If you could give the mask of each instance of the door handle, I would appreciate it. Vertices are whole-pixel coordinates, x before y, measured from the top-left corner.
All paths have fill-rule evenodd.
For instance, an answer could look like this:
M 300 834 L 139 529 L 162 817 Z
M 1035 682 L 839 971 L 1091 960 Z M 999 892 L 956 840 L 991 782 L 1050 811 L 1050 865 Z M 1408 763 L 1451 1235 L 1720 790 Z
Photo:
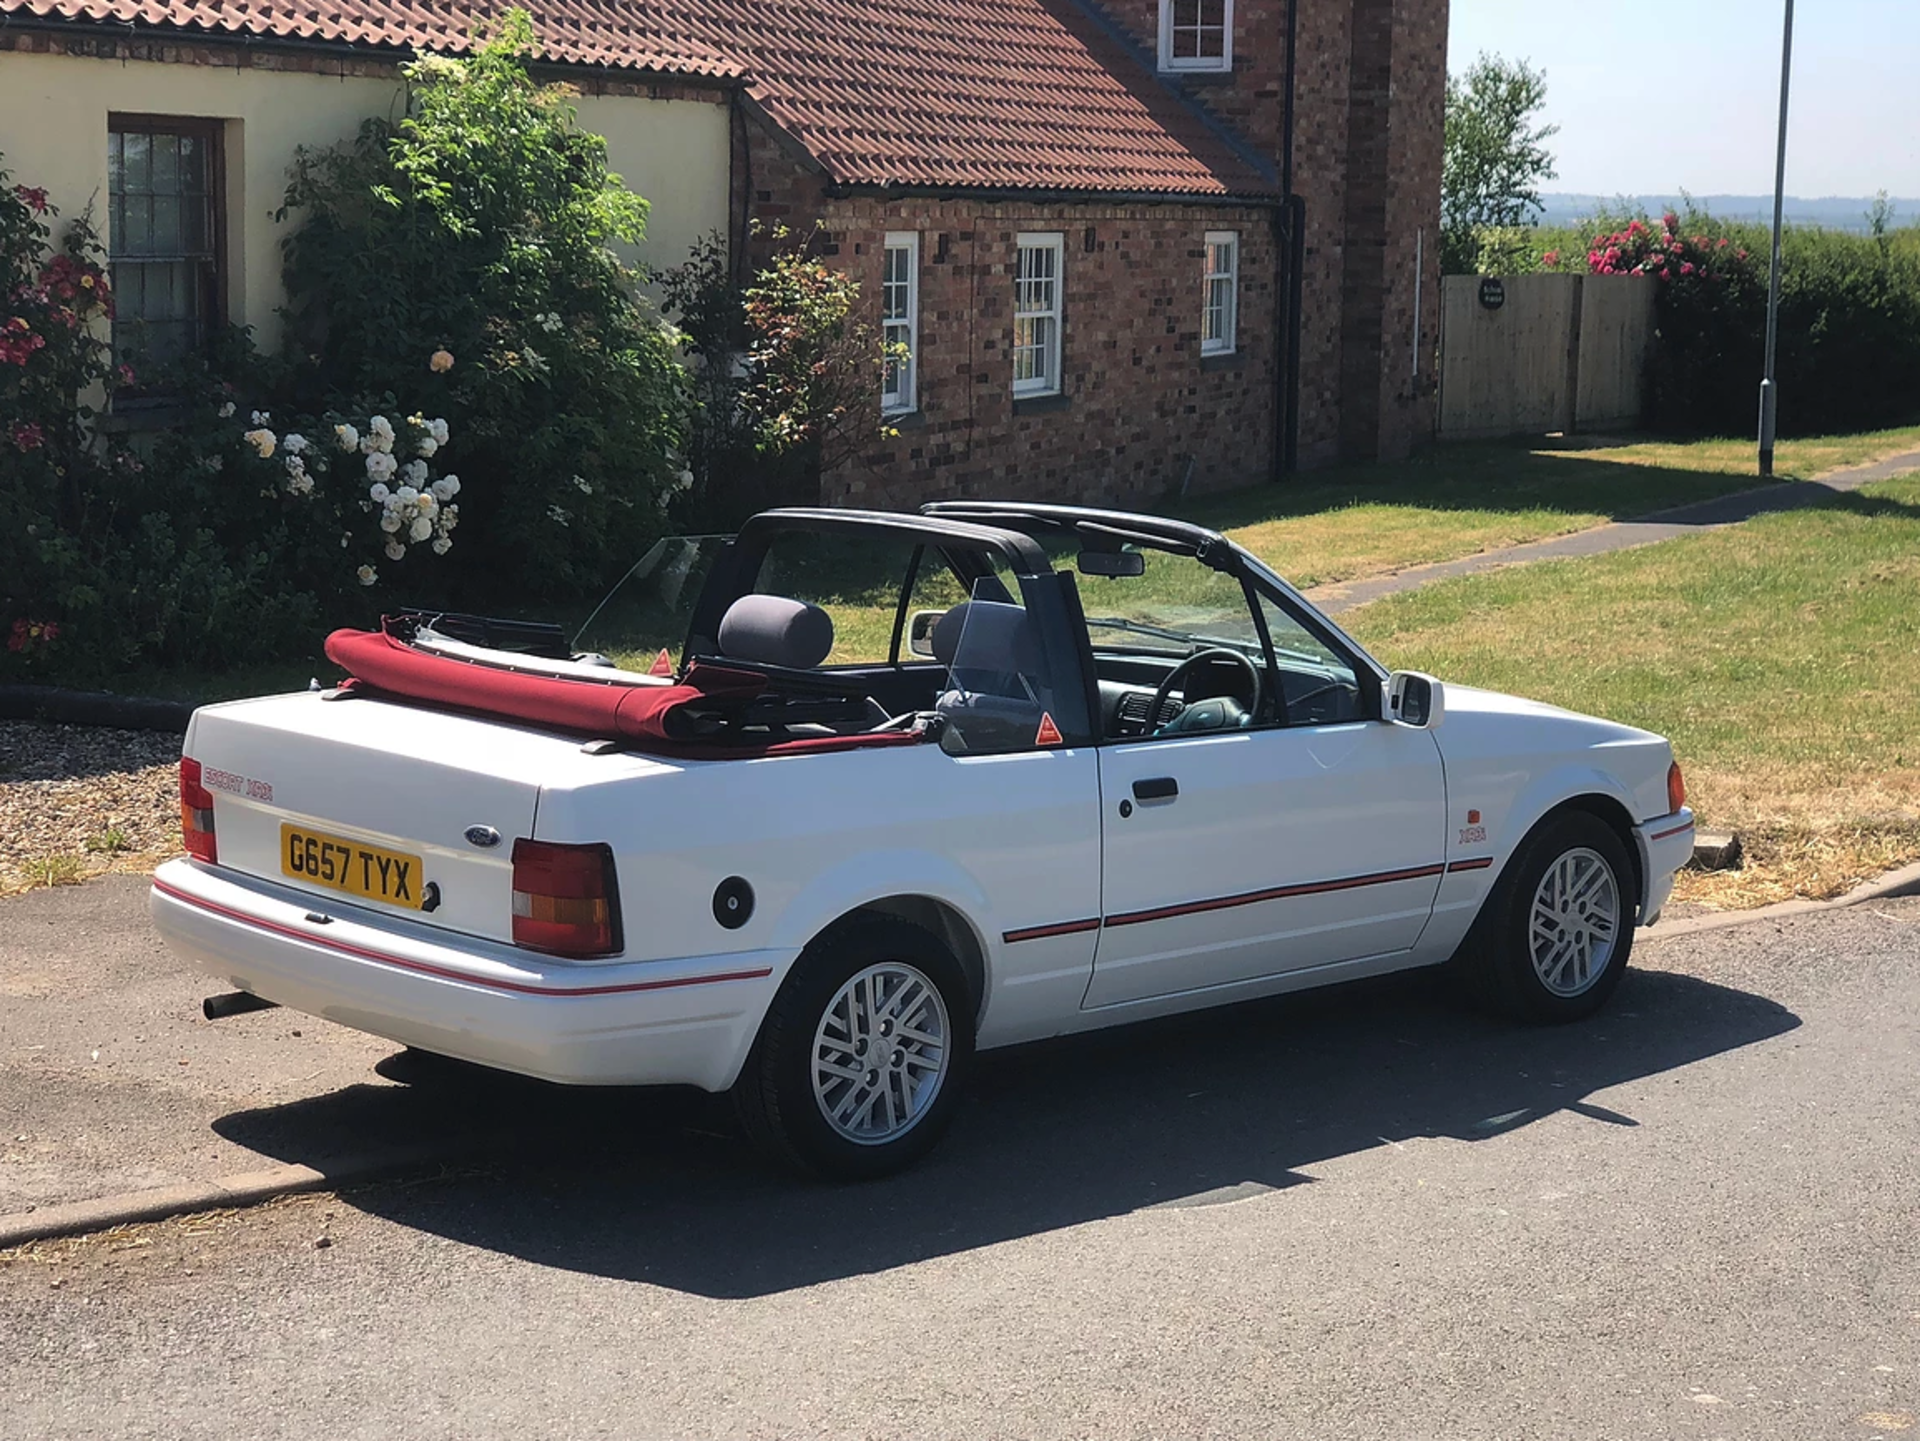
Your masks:
M 1171 776 L 1136 780 L 1132 785 L 1132 793 L 1135 799 L 1141 801 L 1166 800 L 1177 798 L 1179 791 L 1177 780 Z

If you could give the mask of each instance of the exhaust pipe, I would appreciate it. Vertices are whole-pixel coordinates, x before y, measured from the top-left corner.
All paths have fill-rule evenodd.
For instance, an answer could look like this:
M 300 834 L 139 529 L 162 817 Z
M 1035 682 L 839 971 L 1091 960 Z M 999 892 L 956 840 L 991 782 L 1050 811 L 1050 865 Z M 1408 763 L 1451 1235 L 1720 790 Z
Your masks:
M 279 1004 L 244 991 L 235 991 L 204 998 L 202 1008 L 204 1016 L 209 1022 L 252 1012 L 276 1008 Z

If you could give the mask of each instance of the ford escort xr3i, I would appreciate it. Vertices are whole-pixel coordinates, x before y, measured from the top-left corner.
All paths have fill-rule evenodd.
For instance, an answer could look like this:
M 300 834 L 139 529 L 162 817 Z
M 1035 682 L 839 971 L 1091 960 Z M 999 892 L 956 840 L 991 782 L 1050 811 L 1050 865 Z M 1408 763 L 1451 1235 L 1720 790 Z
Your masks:
M 1522 1020 L 1575 1021 L 1603 1005 L 1691 851 L 1692 817 L 1668 742 L 1640 730 L 1383 667 L 1256 559 L 1214 532 L 1172 520 L 1073 507 L 973 502 L 931 505 L 919 514 L 790 509 L 757 515 L 733 538 L 664 541 L 637 565 L 578 637 L 544 625 L 414 612 L 328 639 L 329 656 L 351 677 L 334 689 L 205 706 L 192 717 L 180 770 L 187 857 L 160 868 L 151 891 L 154 921 L 175 949 L 241 992 L 438 1054 L 567 1084 L 686 1084 L 733 1095 L 748 1134 L 776 1157 L 824 1176 L 875 1176 L 914 1161 L 942 1134 L 975 1051 L 1413 967 L 1451 964 L 1486 1002 Z

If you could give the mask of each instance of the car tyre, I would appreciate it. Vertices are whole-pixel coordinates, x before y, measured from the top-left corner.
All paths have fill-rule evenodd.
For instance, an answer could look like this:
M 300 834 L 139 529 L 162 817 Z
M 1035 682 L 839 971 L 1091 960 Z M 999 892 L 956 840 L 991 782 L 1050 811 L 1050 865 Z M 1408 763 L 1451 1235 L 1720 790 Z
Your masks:
M 1563 1023 L 1584 1019 L 1602 1008 L 1620 982 L 1630 959 L 1638 908 L 1636 874 L 1625 845 L 1612 827 L 1588 811 L 1565 811 L 1548 818 L 1522 842 L 1457 953 L 1454 967 L 1477 1000 L 1500 1015 L 1537 1023 Z
M 836 925 L 807 946 L 776 994 L 732 1094 L 748 1139 L 774 1161 L 804 1173 L 835 1180 L 863 1180 L 891 1174 L 917 1162 L 937 1143 L 950 1121 L 974 1052 L 974 1009 L 964 970 L 946 946 L 925 929 L 894 918 L 862 915 Z

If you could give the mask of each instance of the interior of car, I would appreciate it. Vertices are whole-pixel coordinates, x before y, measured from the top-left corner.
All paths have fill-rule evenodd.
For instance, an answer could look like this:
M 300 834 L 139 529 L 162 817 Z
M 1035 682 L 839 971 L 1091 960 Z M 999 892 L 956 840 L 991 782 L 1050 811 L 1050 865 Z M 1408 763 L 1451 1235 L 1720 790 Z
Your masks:
M 849 734 L 905 728 L 932 716 L 960 750 L 1029 749 L 1052 710 L 1055 685 L 1015 586 L 980 565 L 954 567 L 952 557 L 917 547 L 899 570 L 876 568 L 873 579 L 857 590 L 846 578 L 856 567 L 767 558 L 752 592 L 734 599 L 720 622 L 711 660 L 762 671 L 796 702 L 789 719 L 771 718 L 772 727 L 791 735 Z M 1100 739 L 1112 741 L 1261 727 L 1335 724 L 1363 716 L 1359 678 L 1351 662 L 1290 612 L 1285 602 L 1188 555 L 1133 546 L 1075 550 L 1056 544 L 1060 563 L 1075 566 L 1098 683 Z M 812 599 L 764 588 L 811 579 Z

